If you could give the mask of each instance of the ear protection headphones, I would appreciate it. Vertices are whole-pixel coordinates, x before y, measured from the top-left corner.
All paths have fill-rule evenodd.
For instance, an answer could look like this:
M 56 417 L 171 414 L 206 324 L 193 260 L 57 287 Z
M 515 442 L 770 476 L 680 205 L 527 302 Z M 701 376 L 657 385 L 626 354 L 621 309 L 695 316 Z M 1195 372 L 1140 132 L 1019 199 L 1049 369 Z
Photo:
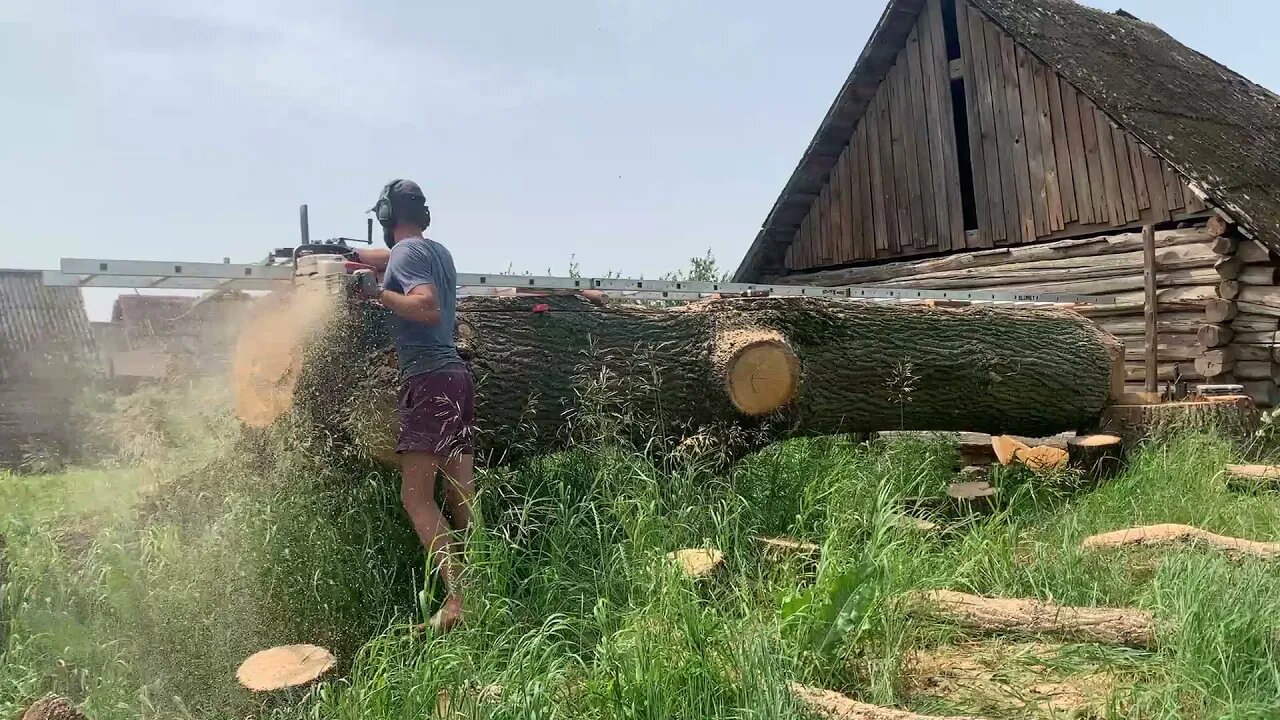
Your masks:
M 379 223 L 385 228 L 393 228 L 399 219 L 391 195 L 396 188 L 404 179 L 395 179 L 385 185 L 381 192 L 377 202 L 372 210 Z M 424 228 L 430 225 L 430 212 L 424 199 L 423 205 L 421 209 L 421 218 L 410 218 L 414 221 L 421 219 Z

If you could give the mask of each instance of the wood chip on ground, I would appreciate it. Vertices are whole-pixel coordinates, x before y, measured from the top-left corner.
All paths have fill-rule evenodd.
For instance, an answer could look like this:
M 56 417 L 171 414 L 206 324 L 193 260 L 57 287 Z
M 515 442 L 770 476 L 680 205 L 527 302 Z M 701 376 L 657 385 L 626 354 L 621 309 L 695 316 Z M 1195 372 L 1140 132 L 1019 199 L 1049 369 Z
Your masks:
M 856 701 L 838 692 L 792 683 L 789 687 L 791 694 L 801 703 L 817 715 L 834 720 L 984 720 L 973 716 L 942 716 L 924 715 L 908 711 L 873 705 Z

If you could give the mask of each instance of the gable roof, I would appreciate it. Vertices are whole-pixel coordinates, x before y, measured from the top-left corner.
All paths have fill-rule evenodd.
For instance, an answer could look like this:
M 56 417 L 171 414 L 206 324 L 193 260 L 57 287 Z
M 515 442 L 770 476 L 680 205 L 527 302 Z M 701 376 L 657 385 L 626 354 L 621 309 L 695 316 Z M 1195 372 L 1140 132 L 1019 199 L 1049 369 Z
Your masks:
M 1190 180 L 1190 185 L 1272 249 L 1280 251 L 1280 97 L 1181 43 L 1150 23 L 1084 6 L 1070 0 L 968 0 L 1003 30 L 1073 85 L 1115 121 Z M 776 264 L 822 186 L 923 7 L 926 0 L 891 0 L 866 46 L 736 272 L 735 280 L 742 281 L 762 266 Z
M 8 270 L 0 270 L 0 380 L 22 375 L 34 367 L 55 360 L 90 363 L 96 362 L 95 345 L 79 289 L 73 288 L 49 287 L 44 285 L 40 271 Z
M 196 304 L 198 298 L 189 296 L 172 296 L 123 294 L 118 296 L 113 306 L 112 321 L 119 323 L 130 329 L 145 328 L 151 331 L 160 331 L 167 328 L 172 322 L 188 313 Z

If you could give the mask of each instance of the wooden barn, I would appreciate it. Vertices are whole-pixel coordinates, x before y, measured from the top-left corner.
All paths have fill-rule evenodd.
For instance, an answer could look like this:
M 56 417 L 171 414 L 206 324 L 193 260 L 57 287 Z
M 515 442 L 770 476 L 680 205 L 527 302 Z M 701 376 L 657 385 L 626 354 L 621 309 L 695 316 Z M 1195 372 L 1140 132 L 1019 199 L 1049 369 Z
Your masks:
M 96 374 L 98 362 L 90 327 L 79 290 L 72 288 L 53 288 L 44 286 L 39 271 L 0 270 L 0 467 L 19 464 L 28 451 L 63 451 L 77 440 L 72 422 L 72 403 Z
M 1081 309 L 1126 343 L 1127 377 L 1135 390 L 1176 381 L 1238 381 L 1263 406 L 1279 402 L 1280 360 L 1276 353 L 1280 303 L 1275 252 L 1280 250 L 1280 97 L 1177 41 L 1154 25 L 1124 12 L 1108 13 L 1067 0 L 892 0 L 736 272 L 736 281 L 1066 293 L 1105 297 L 1114 302 Z M 1155 276 L 1149 303 L 1143 270 Z M 1152 322 L 1156 343 L 1145 341 Z

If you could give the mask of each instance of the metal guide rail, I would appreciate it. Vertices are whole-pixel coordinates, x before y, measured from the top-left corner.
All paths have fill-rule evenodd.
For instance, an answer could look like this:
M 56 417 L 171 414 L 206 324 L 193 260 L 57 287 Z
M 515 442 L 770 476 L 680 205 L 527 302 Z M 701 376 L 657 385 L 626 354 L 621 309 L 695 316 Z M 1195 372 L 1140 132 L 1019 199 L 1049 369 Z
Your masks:
M 499 294 L 504 291 L 575 290 L 598 290 L 612 297 L 637 300 L 675 300 L 704 298 L 710 296 L 761 296 L 842 298 L 884 301 L 943 301 L 1032 305 L 1073 304 L 1114 304 L 1114 299 L 1072 294 L 954 290 L 932 290 L 854 286 L 834 287 L 721 282 L 459 273 L 456 281 L 463 295 Z M 43 281 L 47 286 L 201 290 L 226 289 L 267 291 L 282 288 L 295 279 L 292 265 L 280 265 L 116 260 L 67 258 L 62 260 L 60 271 L 44 271 Z

